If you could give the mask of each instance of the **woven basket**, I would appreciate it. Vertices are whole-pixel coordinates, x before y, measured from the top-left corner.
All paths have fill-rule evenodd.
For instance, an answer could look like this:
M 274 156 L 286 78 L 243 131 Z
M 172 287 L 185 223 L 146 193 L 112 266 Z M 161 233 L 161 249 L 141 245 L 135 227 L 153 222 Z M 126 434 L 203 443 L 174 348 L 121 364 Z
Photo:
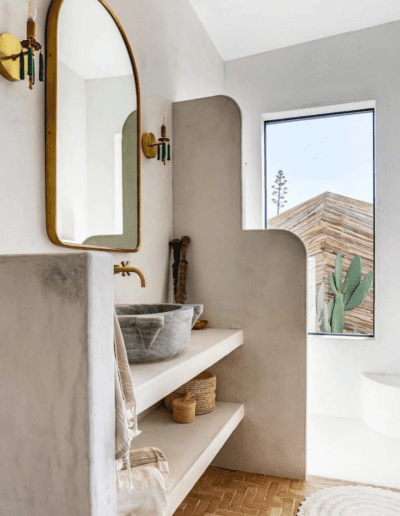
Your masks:
M 166 397 L 164 400 L 166 408 L 171 412 L 172 410 L 172 403 L 174 399 L 184 397 L 187 390 L 190 390 L 193 394 L 196 401 L 196 415 L 206 414 L 212 411 L 215 407 L 216 378 L 214 374 L 208 371 L 204 371 L 196 377 Z
M 196 402 L 193 393 L 187 389 L 185 397 L 181 397 L 177 398 L 172 401 L 173 413 L 173 418 L 175 422 L 182 424 L 187 424 L 193 422 L 195 419 L 195 412 Z
M 206 328 L 208 324 L 208 321 L 198 319 L 200 320 L 197 320 L 193 328 L 195 330 L 202 330 Z

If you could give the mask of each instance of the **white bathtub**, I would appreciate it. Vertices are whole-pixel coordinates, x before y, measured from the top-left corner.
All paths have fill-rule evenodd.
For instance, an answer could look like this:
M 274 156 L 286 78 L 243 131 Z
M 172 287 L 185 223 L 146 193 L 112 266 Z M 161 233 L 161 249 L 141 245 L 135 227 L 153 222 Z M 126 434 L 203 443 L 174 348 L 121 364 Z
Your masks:
M 378 432 L 394 438 L 400 439 L 400 376 L 396 375 L 391 375 L 364 373 L 362 376 L 362 418 L 366 425 Z

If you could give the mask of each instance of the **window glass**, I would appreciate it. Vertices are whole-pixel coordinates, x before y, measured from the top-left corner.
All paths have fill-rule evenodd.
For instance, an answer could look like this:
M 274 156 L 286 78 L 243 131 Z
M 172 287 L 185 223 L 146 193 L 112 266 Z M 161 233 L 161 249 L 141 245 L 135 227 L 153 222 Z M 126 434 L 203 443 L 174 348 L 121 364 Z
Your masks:
M 296 233 L 304 242 L 308 253 L 308 328 L 310 333 L 325 334 L 374 335 L 374 110 L 364 110 L 342 113 L 270 121 L 265 123 L 266 189 L 266 229 L 284 229 Z

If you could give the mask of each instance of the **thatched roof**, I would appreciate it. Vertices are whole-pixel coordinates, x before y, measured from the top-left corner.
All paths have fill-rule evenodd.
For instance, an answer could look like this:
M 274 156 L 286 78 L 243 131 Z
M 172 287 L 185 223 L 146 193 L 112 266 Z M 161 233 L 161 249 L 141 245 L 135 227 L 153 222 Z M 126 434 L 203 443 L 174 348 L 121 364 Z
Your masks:
M 316 258 L 316 277 L 317 291 L 323 280 L 329 293 L 328 275 L 333 273 L 336 254 L 341 253 L 343 260 L 343 269 L 345 273 L 353 257 L 357 254 L 361 257 L 363 276 L 373 268 L 374 241 L 373 220 L 373 204 L 328 192 L 325 192 L 268 220 L 268 229 L 285 229 L 291 231 L 300 237 L 305 244 L 309 256 Z M 373 288 L 367 297 L 359 307 L 352 311 L 346 312 L 345 332 L 373 334 Z

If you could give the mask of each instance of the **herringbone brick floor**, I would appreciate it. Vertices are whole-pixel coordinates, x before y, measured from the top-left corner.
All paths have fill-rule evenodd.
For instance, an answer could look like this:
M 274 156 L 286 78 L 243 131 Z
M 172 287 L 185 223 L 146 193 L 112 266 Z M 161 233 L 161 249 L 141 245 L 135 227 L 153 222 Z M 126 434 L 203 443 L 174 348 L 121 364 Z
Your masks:
M 344 481 L 333 480 L 310 476 L 307 482 L 271 476 L 234 471 L 213 467 L 209 467 L 193 488 L 173 516 L 295 516 L 302 501 L 313 492 L 323 488 L 344 485 L 363 485 Z

